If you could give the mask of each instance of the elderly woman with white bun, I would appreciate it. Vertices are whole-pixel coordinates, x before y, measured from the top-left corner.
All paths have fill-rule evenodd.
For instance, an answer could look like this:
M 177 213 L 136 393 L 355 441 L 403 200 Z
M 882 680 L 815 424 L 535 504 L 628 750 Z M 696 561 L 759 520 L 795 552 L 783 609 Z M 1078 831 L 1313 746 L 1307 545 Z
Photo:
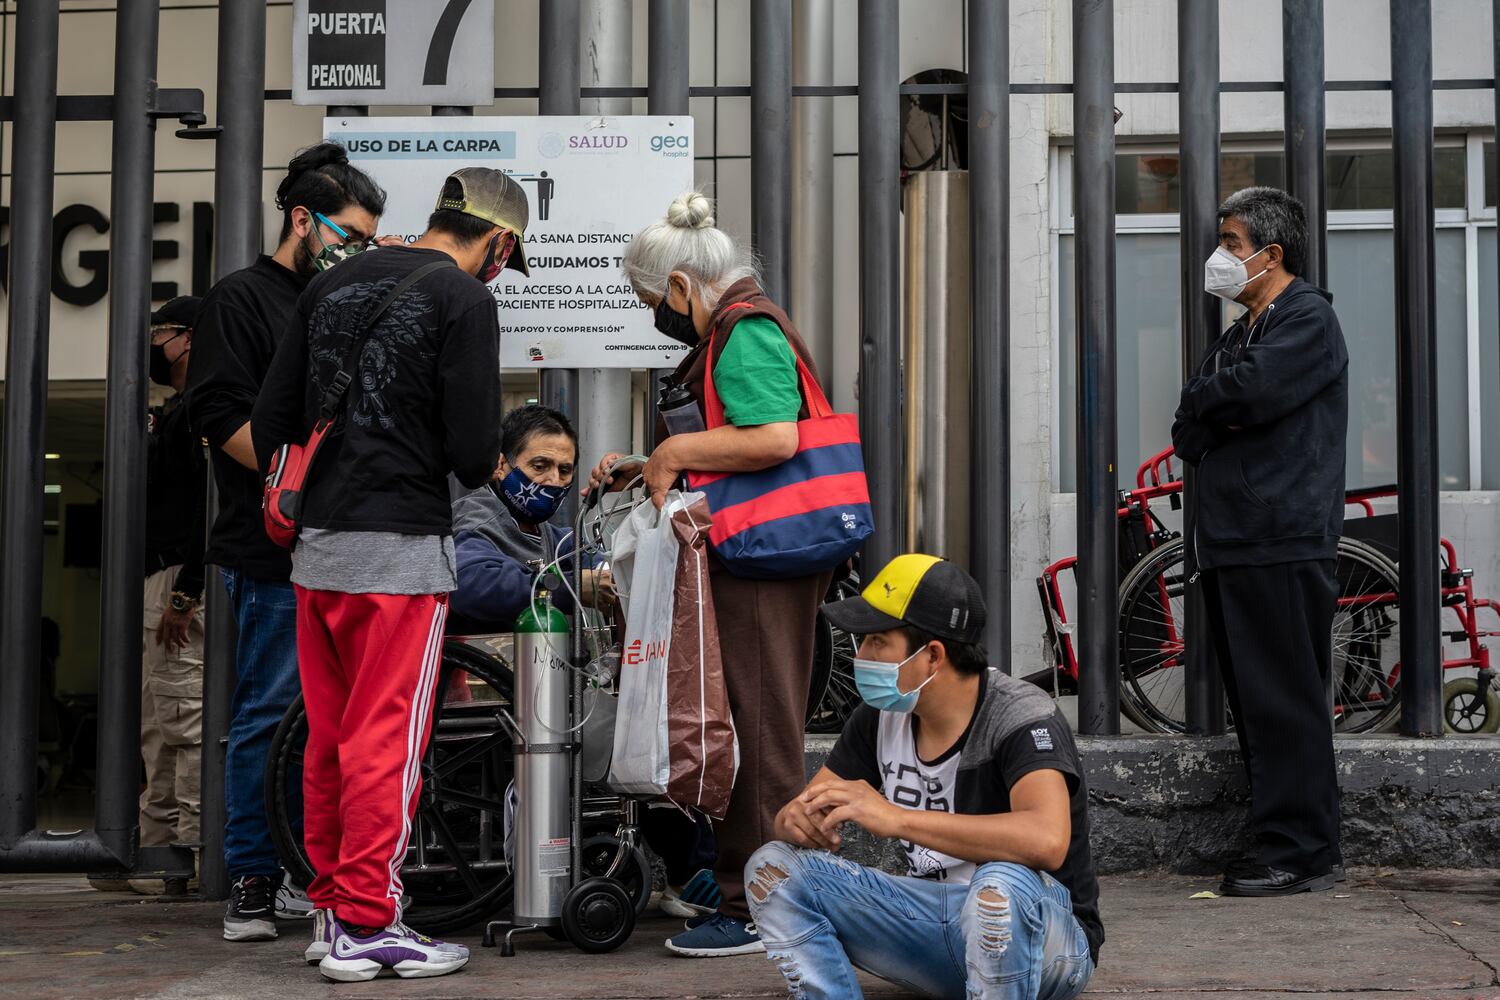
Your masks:
M 684 472 L 753 472 L 779 465 L 797 453 L 797 421 L 808 416 L 796 369 L 799 357 L 817 377 L 810 353 L 788 316 L 761 290 L 751 252 L 715 226 L 711 201 L 699 192 L 688 192 L 674 200 L 664 218 L 635 235 L 624 254 L 623 271 L 643 303 L 654 310 L 657 331 L 692 348 L 671 377 L 702 406 L 711 339 L 714 353 L 713 386 L 724 408 L 725 426 L 667 436 L 665 426 L 657 428 L 661 442 L 644 465 L 610 470 L 621 455 L 608 454 L 591 475 L 591 489 L 623 483 L 639 474 L 658 503 Z M 690 920 L 686 931 L 667 941 L 668 950 L 696 958 L 763 951 L 746 903 L 743 871 L 752 853 L 774 837 L 776 812 L 804 786 L 804 721 L 818 607 L 831 575 L 758 581 L 733 576 L 711 557 L 711 580 L 726 682 L 739 740 L 741 763 L 727 816 L 714 826 L 720 850 L 715 870 L 724 898 L 718 912 Z

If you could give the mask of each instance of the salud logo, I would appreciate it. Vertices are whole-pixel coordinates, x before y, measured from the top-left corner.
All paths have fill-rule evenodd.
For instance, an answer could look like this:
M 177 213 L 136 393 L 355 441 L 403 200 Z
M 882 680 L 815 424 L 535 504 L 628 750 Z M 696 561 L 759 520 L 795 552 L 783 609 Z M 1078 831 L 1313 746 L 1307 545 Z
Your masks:
M 562 155 L 565 150 L 564 138 L 558 133 L 550 132 L 543 135 L 538 142 L 538 151 L 541 156 L 549 158 L 555 158 Z

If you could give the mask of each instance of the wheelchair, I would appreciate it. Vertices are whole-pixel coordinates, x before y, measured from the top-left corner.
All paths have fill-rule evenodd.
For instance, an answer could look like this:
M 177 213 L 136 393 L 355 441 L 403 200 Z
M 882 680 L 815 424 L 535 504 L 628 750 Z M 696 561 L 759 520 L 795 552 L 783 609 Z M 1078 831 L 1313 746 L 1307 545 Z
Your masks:
M 512 637 L 508 634 L 446 637 L 442 648 L 430 741 L 421 765 L 422 784 L 401 876 L 404 888 L 403 918 L 411 927 L 428 934 L 446 933 L 490 920 L 511 907 L 512 871 L 505 852 L 507 793 L 513 779 L 516 724 L 511 661 Z M 653 888 L 652 867 L 621 797 L 586 787 L 581 806 L 580 849 L 583 875 L 609 877 L 621 884 L 638 914 L 646 908 Z M 288 710 L 274 735 L 266 779 L 267 814 L 278 853 L 293 882 L 305 888 L 315 875 L 302 843 L 300 809 L 307 721 L 301 697 Z M 838 733 L 860 699 L 853 683 L 854 638 L 836 629 L 820 613 L 816 627 L 814 661 L 808 693 L 807 726 L 810 732 Z M 858 591 L 856 575 L 833 582 L 827 598 L 835 601 Z M 607 531 L 597 530 L 592 544 L 607 546 Z M 608 624 L 591 630 L 607 634 Z

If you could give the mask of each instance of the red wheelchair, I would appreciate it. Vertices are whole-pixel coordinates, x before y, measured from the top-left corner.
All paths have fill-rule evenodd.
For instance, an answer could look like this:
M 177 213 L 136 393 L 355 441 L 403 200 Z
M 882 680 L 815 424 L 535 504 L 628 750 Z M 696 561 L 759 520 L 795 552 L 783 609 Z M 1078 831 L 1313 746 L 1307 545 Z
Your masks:
M 1182 483 L 1174 468 L 1174 451 L 1168 449 L 1148 459 L 1138 470 L 1136 489 L 1120 492 L 1118 512 L 1120 705 L 1125 715 L 1146 732 L 1181 733 L 1185 731 L 1184 613 L 1187 579 L 1182 533 L 1168 528 L 1151 508 L 1165 499 L 1174 510 L 1181 508 Z M 1348 491 L 1346 501 L 1350 508 L 1337 557 L 1338 596 L 1332 633 L 1335 729 L 1343 733 L 1373 732 L 1392 726 L 1400 715 L 1400 625 L 1397 529 L 1395 514 L 1377 514 L 1372 501 L 1396 495 L 1394 485 Z M 1444 670 L 1474 669 L 1478 673 L 1450 680 L 1443 689 L 1446 727 L 1459 734 L 1500 732 L 1500 699 L 1484 638 L 1500 635 L 1500 604 L 1475 596 L 1472 570 L 1461 568 L 1454 544 L 1441 539 L 1441 597 L 1454 628 L 1444 631 L 1445 643 L 1464 644 L 1465 655 L 1443 659 Z M 1075 690 L 1080 668 L 1064 601 L 1062 575 L 1076 570 L 1076 556 L 1049 565 L 1037 579 L 1054 663 L 1028 680 L 1061 692 Z M 1480 628 L 1481 609 L 1496 615 L 1495 629 Z

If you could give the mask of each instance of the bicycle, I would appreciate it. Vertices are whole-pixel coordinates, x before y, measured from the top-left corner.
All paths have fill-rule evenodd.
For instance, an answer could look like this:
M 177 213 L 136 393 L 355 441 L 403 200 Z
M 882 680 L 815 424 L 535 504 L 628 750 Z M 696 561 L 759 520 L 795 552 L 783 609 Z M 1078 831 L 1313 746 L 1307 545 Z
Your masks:
M 1167 528 L 1151 507 L 1166 498 L 1173 509 L 1181 509 L 1182 482 L 1174 470 L 1172 448 L 1151 457 L 1138 468 L 1136 488 L 1119 494 L 1119 613 L 1118 636 L 1121 710 L 1133 722 L 1147 732 L 1178 733 L 1186 732 L 1183 659 L 1186 597 L 1185 546 L 1180 532 Z M 1400 713 L 1399 579 L 1395 514 L 1376 514 L 1372 501 L 1396 495 L 1395 486 L 1348 490 L 1345 501 L 1361 516 L 1347 518 L 1337 557 L 1338 594 L 1332 634 L 1335 730 L 1344 733 L 1374 732 L 1392 725 Z M 1441 539 L 1442 605 L 1455 616 L 1458 627 L 1444 634 L 1447 641 L 1468 643 L 1467 655 L 1443 659 L 1444 670 L 1477 668 L 1477 676 L 1453 679 L 1444 688 L 1444 720 L 1455 733 L 1500 732 L 1500 704 L 1485 638 L 1500 635 L 1500 629 L 1480 629 L 1479 614 L 1484 608 L 1500 617 L 1500 604 L 1475 595 L 1472 570 L 1461 568 L 1453 543 Z M 1059 691 L 1066 685 L 1076 689 L 1079 668 L 1059 578 L 1077 566 L 1076 556 L 1049 565 L 1037 579 L 1054 664 L 1027 679 Z

